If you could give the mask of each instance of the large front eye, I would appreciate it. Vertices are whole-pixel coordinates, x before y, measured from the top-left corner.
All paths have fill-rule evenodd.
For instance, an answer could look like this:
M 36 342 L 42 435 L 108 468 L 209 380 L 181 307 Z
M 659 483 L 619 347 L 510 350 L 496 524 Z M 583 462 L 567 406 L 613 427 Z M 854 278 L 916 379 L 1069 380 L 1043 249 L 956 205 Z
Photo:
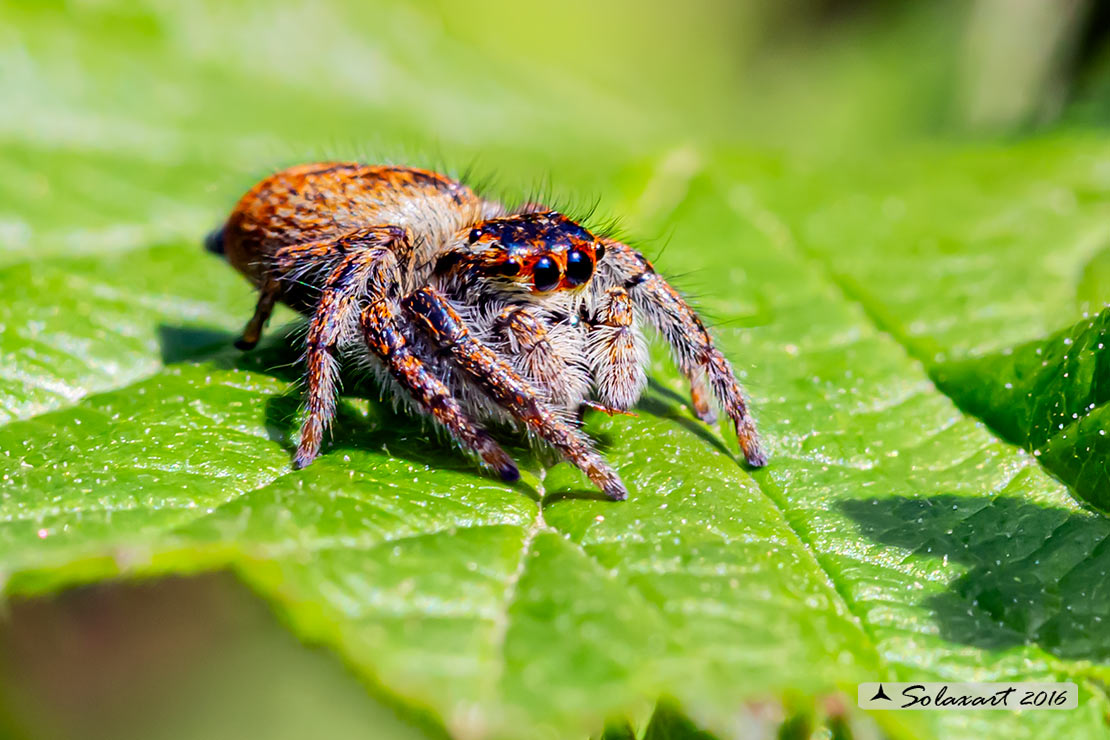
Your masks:
M 575 285 L 583 284 L 589 280 L 593 271 L 593 264 L 588 254 L 577 250 L 571 250 L 567 256 L 567 275 L 568 281 Z
M 561 279 L 560 270 L 554 260 L 547 256 L 538 259 L 533 268 L 533 275 L 534 285 L 536 290 L 542 292 L 550 291 L 557 287 Z

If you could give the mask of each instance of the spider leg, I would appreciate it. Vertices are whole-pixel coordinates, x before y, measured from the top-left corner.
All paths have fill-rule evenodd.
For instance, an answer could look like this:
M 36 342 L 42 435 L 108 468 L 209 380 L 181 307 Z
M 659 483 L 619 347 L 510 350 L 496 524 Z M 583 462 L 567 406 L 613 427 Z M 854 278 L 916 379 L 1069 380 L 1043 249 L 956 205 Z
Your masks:
M 378 300 L 366 307 L 361 314 L 361 326 L 369 349 L 383 359 L 393 377 L 404 387 L 423 410 L 444 426 L 463 447 L 475 453 L 507 482 L 519 480 L 519 471 L 513 460 L 492 438 L 488 433 L 465 414 L 444 383 L 432 373 L 421 359 L 414 353 L 398 322 L 398 318 L 393 301 Z
M 511 356 L 515 367 L 540 390 L 546 393 L 546 400 L 555 407 L 573 410 L 588 392 L 589 386 L 586 367 L 573 356 L 577 353 L 568 348 L 568 342 L 575 342 L 579 337 L 567 335 L 581 330 L 566 325 L 547 322 L 532 308 L 527 306 L 510 306 L 501 312 L 494 321 L 495 332 L 502 342 L 503 356 Z
M 460 369 L 469 375 L 476 384 L 530 430 L 557 449 L 565 459 L 579 467 L 611 500 L 624 500 L 628 493 L 619 477 L 593 448 L 588 439 L 583 434 L 553 411 L 542 399 L 537 390 L 497 356 L 490 348 L 476 339 L 444 296 L 433 288 L 424 287 L 410 294 L 403 301 L 404 308 L 417 319 L 433 342 L 449 351 Z
M 330 273 L 349 249 L 357 249 L 366 243 L 380 238 L 381 226 L 353 231 L 335 240 L 311 242 L 288 245 L 277 250 L 274 255 L 276 270 L 275 274 L 267 276 L 262 284 L 254 313 L 234 345 L 238 349 L 245 351 L 255 348 L 260 340 L 263 328 L 271 316 L 276 304 L 291 284 L 302 280 L 308 270 L 319 270 Z
M 233 345 L 238 349 L 245 351 L 255 348 L 260 340 L 263 328 L 270 317 L 281 292 L 281 286 L 279 282 L 271 278 L 266 281 L 260 290 L 260 294 L 253 315 L 246 325 L 239 339 Z
M 586 399 L 581 402 L 580 408 L 580 412 L 590 409 L 605 413 L 609 416 L 613 416 L 617 414 L 632 417 L 639 417 L 636 413 L 631 411 L 618 408 L 590 399 Z
M 391 373 L 421 407 L 448 430 L 465 448 L 474 452 L 506 481 L 516 481 L 520 476 L 516 465 L 487 432 L 465 416 L 445 385 L 431 374 L 423 362 L 413 354 L 394 318 L 397 288 L 400 279 L 397 252 L 407 238 L 404 230 L 394 227 L 373 227 L 355 232 L 329 245 L 320 243 L 301 245 L 283 251 L 290 268 L 298 263 L 291 250 L 295 249 L 301 257 L 323 258 L 333 253 L 336 257 L 309 326 L 306 353 L 308 385 L 305 403 L 305 414 L 294 466 L 302 469 L 318 455 L 324 432 L 334 416 L 338 370 L 337 352 L 340 344 L 349 339 L 354 325 L 360 328 L 370 350 L 382 358 Z
M 631 408 L 639 398 L 647 382 L 644 368 L 647 363 L 647 350 L 641 333 L 636 323 L 631 297 L 625 287 L 615 286 L 609 288 L 599 303 L 597 316 L 590 326 L 587 345 L 588 356 L 598 394 L 603 405 L 621 411 Z
M 684 372 L 690 384 L 691 392 L 691 399 L 695 412 L 702 421 L 708 424 L 714 424 L 717 420 L 717 414 L 710 402 L 709 391 L 705 382 L 705 374 L 701 371 L 694 371 L 690 372 Z
M 657 274 L 648 260 L 625 244 L 606 240 L 607 260 L 605 279 L 611 284 L 624 285 L 636 306 L 669 343 L 677 363 L 692 384 L 692 402 L 700 417 L 705 418 L 710 415 L 704 386 L 700 380 L 703 373 L 708 377 L 709 385 L 734 424 L 741 449 L 750 465 L 761 468 L 767 460 L 741 388 L 728 361 L 716 347 L 702 321 L 676 290 Z
M 334 416 L 339 368 L 337 355 L 340 343 L 348 340 L 357 326 L 357 309 L 362 299 L 376 295 L 384 296 L 391 286 L 396 290 L 397 260 L 390 246 L 407 238 L 403 229 L 385 226 L 359 230 L 332 243 L 316 243 L 297 246 L 301 250 L 314 250 L 323 256 L 331 252 L 337 255 L 309 323 L 306 348 L 307 386 L 299 443 L 294 459 L 294 468 L 304 468 L 318 455 L 324 433 Z

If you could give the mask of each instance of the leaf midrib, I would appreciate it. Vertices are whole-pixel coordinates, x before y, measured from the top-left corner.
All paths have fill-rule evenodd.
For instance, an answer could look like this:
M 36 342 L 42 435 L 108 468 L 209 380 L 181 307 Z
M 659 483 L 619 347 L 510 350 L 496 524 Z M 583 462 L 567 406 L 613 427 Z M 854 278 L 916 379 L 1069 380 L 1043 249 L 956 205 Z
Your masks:
M 753 218 L 739 206 L 736 199 L 729 199 L 733 209 L 742 217 L 748 217 L 751 223 L 769 239 L 792 254 L 801 262 L 813 267 L 819 279 L 834 288 L 846 304 L 856 306 L 876 331 L 892 340 L 907 357 L 920 364 L 928 375 L 931 388 L 951 401 L 960 415 L 967 418 L 967 414 L 954 398 L 940 390 L 933 376 L 933 365 L 920 346 L 899 330 L 897 325 L 883 318 L 883 314 L 853 282 L 838 273 L 829 259 L 820 253 L 806 248 L 796 237 L 787 222 L 754 198 L 747 198 L 746 203 L 759 210 L 759 218 Z M 1059 657 L 1039 646 L 1026 644 L 1036 650 L 1040 659 L 1061 673 L 1082 681 L 1086 688 L 1110 703 L 1110 685 L 1094 666 L 1078 665 Z M 828 569 L 820 566 L 820 570 L 825 574 L 850 613 L 857 620 L 879 655 L 880 663 L 891 676 L 898 672 L 877 649 L 878 641 L 873 629 L 857 615 L 849 598 Z M 988 506 L 1010 486 L 1023 471 L 1019 467 L 1005 482 L 997 487 L 990 498 L 984 498 L 984 506 Z M 799 532 L 788 517 L 784 517 L 788 524 L 820 565 L 820 558 L 812 543 Z M 764 488 L 764 481 L 770 481 L 769 473 L 764 469 L 753 476 L 766 497 L 772 501 L 776 501 Z M 1025 455 L 1025 449 L 1004 440 L 999 441 Z M 1051 535 L 1046 537 L 1041 548 L 1051 541 Z
M 879 644 L 873 627 L 864 620 L 847 593 L 848 585 L 841 583 L 823 561 L 822 556 L 804 530 L 797 526 L 788 514 L 791 508 L 768 471 L 761 471 L 752 476 L 762 496 L 774 509 L 808 559 L 808 569 L 820 574 L 819 578 L 837 600 L 837 613 L 848 616 L 867 640 L 866 645 L 860 646 L 860 652 L 875 655 L 884 679 L 896 675 L 898 670 L 878 649 Z M 929 367 L 914 345 L 892 326 L 846 281 L 841 279 L 826 260 L 799 245 L 790 228 L 779 216 L 762 207 L 761 217 L 774 219 L 777 226 L 771 230 L 733 203 L 732 207 L 737 216 L 750 222 L 778 247 L 789 251 L 800 263 L 814 268 L 819 279 L 835 288 L 846 304 L 859 306 L 867 320 L 876 331 L 891 338 L 907 356 Z M 509 614 L 515 595 L 515 585 L 528 567 L 528 551 L 536 536 L 542 531 L 559 532 L 580 551 L 603 569 L 609 570 L 588 548 L 566 536 L 566 532 L 545 523 L 542 502 L 537 504 L 536 519 L 526 531 L 515 579 L 506 583 L 506 597 L 503 601 L 504 623 L 499 639 L 500 672 L 505 670 L 504 640 L 509 626 Z M 68 406 L 77 405 L 92 396 L 144 382 L 171 371 L 173 367 L 220 356 L 222 350 L 198 352 L 192 359 L 166 365 L 154 372 L 133 378 L 113 388 L 102 388 L 73 400 Z M 238 492 L 217 506 L 217 510 L 251 491 L 274 485 L 294 471 L 287 470 L 258 483 L 252 488 Z M 662 616 L 662 609 L 643 589 L 623 578 L 617 578 L 622 587 L 637 594 Z M 267 557 L 278 557 L 286 552 L 313 551 L 305 542 L 299 542 L 287 549 L 278 550 L 262 546 L 257 554 Z M 1050 663 L 1059 666 L 1070 675 L 1086 677 L 1086 672 L 1076 670 L 1065 662 L 1038 648 L 1038 652 Z M 195 518 L 177 524 L 168 531 L 169 538 L 177 530 L 203 519 L 212 513 L 201 509 Z M 434 535 L 436 531 L 378 540 L 366 546 L 375 547 L 407 537 Z M 66 407 L 55 407 L 14 421 L 31 421 Z M 350 539 L 331 542 L 327 545 L 342 548 L 359 547 Z M 1012 475 L 998 490 L 1004 489 L 1013 479 Z M 898 403 L 920 392 L 916 390 Z M 234 565 L 234 557 L 228 556 L 229 564 Z M 727 537 L 714 532 L 727 542 Z

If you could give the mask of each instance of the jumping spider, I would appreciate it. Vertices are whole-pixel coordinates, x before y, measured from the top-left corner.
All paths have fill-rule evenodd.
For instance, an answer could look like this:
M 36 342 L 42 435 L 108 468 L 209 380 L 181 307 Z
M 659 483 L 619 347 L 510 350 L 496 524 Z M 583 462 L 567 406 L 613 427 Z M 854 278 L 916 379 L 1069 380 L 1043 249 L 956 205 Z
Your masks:
M 340 355 L 364 359 L 389 392 L 442 425 L 458 443 L 510 482 L 520 477 L 516 464 L 478 422 L 501 421 L 521 425 L 579 468 L 612 500 L 628 496 L 622 481 L 578 427 L 576 414 L 585 406 L 612 412 L 630 409 L 645 388 L 647 357 L 640 324 L 644 320 L 662 334 L 691 385 L 693 406 L 702 421 L 715 421 L 704 379 L 734 423 L 742 451 L 751 466 L 767 463 L 738 381 L 697 315 L 641 254 L 615 239 L 597 237 L 561 213 L 533 203 L 511 210 L 442 175 L 421 169 L 333 162 L 288 168 L 259 182 L 241 199 L 222 228 L 209 237 L 207 247 L 225 258 L 261 291 L 257 307 L 236 346 L 252 349 L 278 300 L 309 317 L 306 354 L 307 382 L 304 417 L 294 465 L 302 469 L 318 455 L 324 433 L 334 416 Z

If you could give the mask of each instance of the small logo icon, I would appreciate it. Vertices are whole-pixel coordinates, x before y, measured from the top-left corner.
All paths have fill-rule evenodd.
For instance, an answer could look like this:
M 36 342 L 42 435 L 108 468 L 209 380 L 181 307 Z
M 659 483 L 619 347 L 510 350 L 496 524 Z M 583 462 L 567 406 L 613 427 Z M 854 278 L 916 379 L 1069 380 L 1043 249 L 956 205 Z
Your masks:
M 892 701 L 890 697 L 884 691 L 882 683 L 880 683 L 877 691 L 875 695 L 871 697 L 872 701 L 881 699 L 888 701 Z

